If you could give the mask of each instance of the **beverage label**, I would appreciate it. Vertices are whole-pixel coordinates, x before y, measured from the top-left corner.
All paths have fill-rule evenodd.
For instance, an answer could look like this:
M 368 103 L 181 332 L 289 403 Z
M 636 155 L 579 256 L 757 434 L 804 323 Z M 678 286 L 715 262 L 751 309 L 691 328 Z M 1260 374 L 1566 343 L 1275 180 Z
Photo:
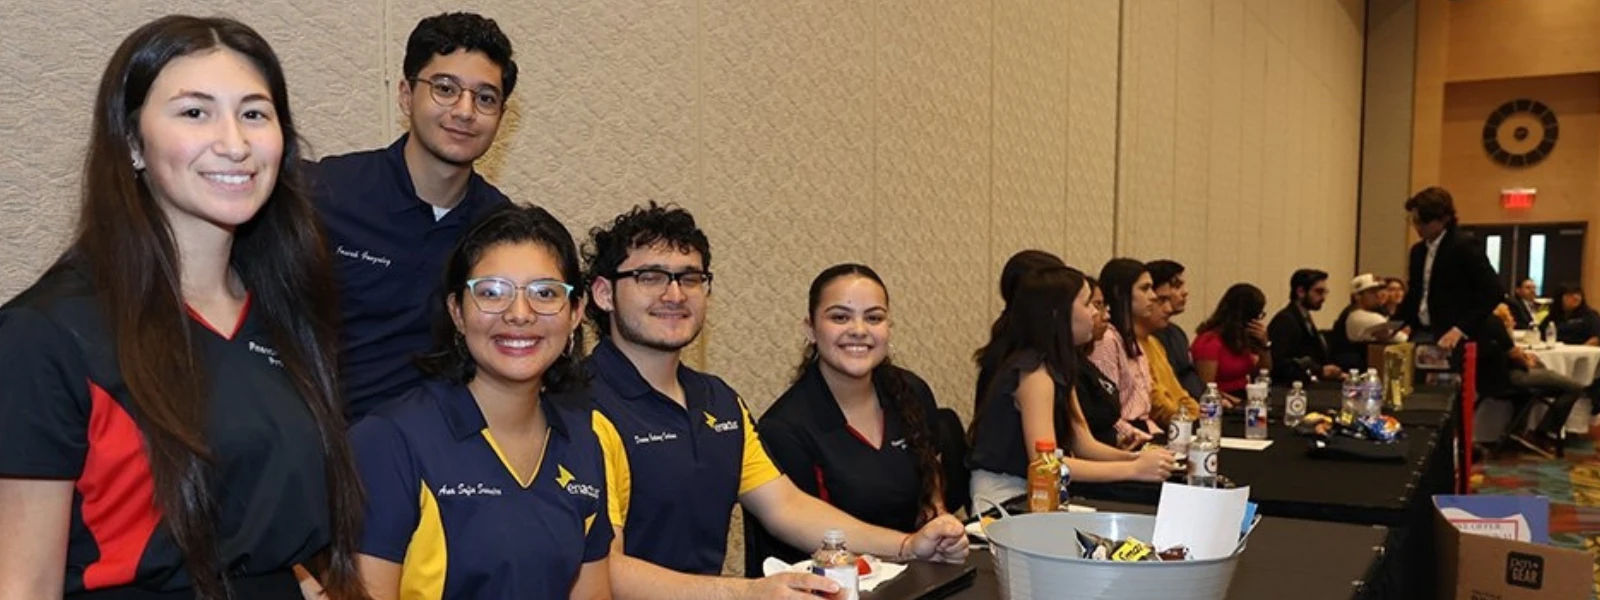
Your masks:
M 1217 417 L 1221 407 L 1220 401 L 1217 401 L 1213 401 L 1201 403 L 1200 410 L 1203 419 L 1209 419 Z
M 1245 422 L 1247 428 L 1257 428 L 1261 423 L 1263 410 L 1259 407 L 1248 407 L 1245 412 Z
M 1295 396 L 1291 395 L 1288 400 L 1288 411 L 1297 414 L 1304 414 L 1306 407 L 1306 398 L 1302 396 Z
M 1217 465 L 1217 451 L 1201 449 L 1196 445 L 1189 450 L 1189 471 L 1191 476 L 1202 477 L 1216 476 Z
M 1168 430 L 1169 444 L 1173 448 L 1186 450 L 1191 440 L 1193 422 L 1189 421 L 1181 421 L 1175 420 L 1170 423 Z
M 858 567 L 853 563 L 847 566 L 836 566 L 824 567 L 813 564 L 811 571 L 815 574 L 825 577 L 839 584 L 840 592 L 836 597 L 842 600 L 859 600 L 859 574 Z

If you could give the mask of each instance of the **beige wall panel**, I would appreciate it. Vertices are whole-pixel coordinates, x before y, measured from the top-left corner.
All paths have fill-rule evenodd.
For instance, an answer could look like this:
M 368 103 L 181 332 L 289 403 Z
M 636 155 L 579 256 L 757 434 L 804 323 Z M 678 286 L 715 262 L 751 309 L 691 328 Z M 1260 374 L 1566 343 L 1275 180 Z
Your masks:
M 1187 266 L 1191 307 L 1175 319 L 1178 323 L 1191 331 L 1204 317 L 1218 281 L 1211 277 L 1206 255 L 1208 246 L 1213 241 L 1208 238 L 1208 206 L 1211 124 L 1212 79 L 1214 71 L 1212 62 L 1213 0 L 1180 0 L 1178 7 L 1176 62 L 1175 116 L 1173 129 L 1174 141 L 1174 182 L 1171 207 L 1173 223 L 1170 245 L 1166 251 L 1154 253 L 1146 258 L 1171 258 Z
M 717 276 L 716 309 L 705 340 L 709 365 L 740 390 L 754 411 L 761 412 L 788 386 L 803 343 L 801 328 L 809 282 L 825 267 L 847 261 L 873 265 L 871 210 L 873 69 L 871 4 L 842 1 L 798 3 L 708 1 L 703 11 L 702 122 L 698 149 L 703 161 L 697 215 L 712 232 Z M 900 299 L 894 286 L 904 273 L 884 273 L 893 298 Z
M 1146 260 L 1166 249 L 1173 234 L 1174 126 L 1178 21 L 1177 0 L 1143 0 L 1124 4 L 1122 84 L 1122 112 L 1120 124 L 1119 203 L 1116 254 Z
M 1061 254 L 1066 238 L 1067 198 L 1067 142 L 1069 47 L 1061 42 L 1069 35 L 1068 4 L 1052 0 L 995 2 L 994 28 L 993 139 L 989 270 L 996 274 L 1005 261 L 1019 249 L 1038 248 Z M 997 313 L 1001 303 L 996 295 L 989 294 L 991 314 Z
M 1117 0 L 1079 0 L 1065 3 L 1069 11 L 1068 136 L 1064 261 L 1096 275 L 1104 263 L 1112 257 L 1116 216 L 1117 138 L 1121 9 Z
M 81 168 L 98 80 L 117 44 L 141 24 L 167 13 L 232 16 L 254 27 L 273 45 L 286 72 L 296 124 L 312 149 L 323 153 L 383 142 L 386 137 L 377 131 L 389 97 L 376 75 L 381 68 L 381 2 L 364 0 L 341 5 L 269 6 L 240 1 L 206 2 L 186 0 L 166 3 L 15 3 L 0 8 L 0 23 L 7 24 L 7 34 L 0 37 L 0 133 L 13 140 L 28 140 L 0 147 L 0 213 L 7 215 L 0 227 L 0 299 L 8 298 L 31 284 L 68 244 L 76 220 Z
M 947 4 L 935 12 L 919 1 L 903 0 L 877 6 L 876 61 L 878 67 L 873 222 L 879 225 L 875 261 L 887 276 L 896 278 L 896 357 L 928 380 L 943 404 L 969 416 L 975 369 L 969 356 L 983 341 L 992 316 L 987 299 L 993 295 L 998 266 L 990 262 L 988 213 L 991 91 L 990 70 L 992 19 L 990 3 L 973 0 Z
M 1242 227 L 1240 204 L 1242 196 L 1241 176 L 1242 158 L 1253 148 L 1243 144 L 1241 134 L 1244 120 L 1257 118 L 1243 112 L 1243 43 L 1244 21 L 1250 18 L 1241 0 L 1215 0 L 1213 4 L 1213 34 L 1211 40 L 1211 96 L 1209 120 L 1210 136 L 1206 231 L 1204 269 L 1188 279 L 1204 285 L 1209 292 L 1199 301 L 1192 295 L 1190 312 L 1208 314 L 1229 284 L 1244 280 L 1247 275 L 1241 268 L 1240 245 L 1248 232 L 1253 237 L 1254 231 Z
M 1240 75 L 1241 79 L 1240 119 L 1241 150 L 1239 176 L 1239 193 L 1235 210 L 1240 235 L 1235 240 L 1234 253 L 1240 280 L 1261 282 L 1276 274 L 1262 271 L 1267 262 L 1262 256 L 1264 227 L 1263 194 L 1265 150 L 1262 141 L 1266 131 L 1264 115 L 1266 108 L 1266 58 L 1267 32 L 1256 15 L 1246 13 L 1243 19 L 1242 54 Z

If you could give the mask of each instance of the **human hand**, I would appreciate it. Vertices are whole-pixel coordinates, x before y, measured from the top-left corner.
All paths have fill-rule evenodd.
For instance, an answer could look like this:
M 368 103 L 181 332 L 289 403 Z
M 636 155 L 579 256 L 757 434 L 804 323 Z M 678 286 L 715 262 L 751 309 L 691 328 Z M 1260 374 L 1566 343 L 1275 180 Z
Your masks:
M 943 514 L 924 525 L 916 532 L 909 534 L 906 540 L 902 542 L 901 558 L 958 564 L 965 562 L 969 549 L 965 527 L 953 515 Z
M 1164 448 L 1150 447 L 1139 453 L 1138 457 L 1129 463 L 1131 470 L 1128 478 L 1135 481 L 1158 482 L 1166 481 L 1177 468 L 1175 458 L 1172 453 Z
M 1322 368 L 1322 377 L 1327 380 L 1338 381 L 1344 379 L 1344 372 L 1336 365 L 1324 365 Z
M 818 591 L 831 597 L 840 591 L 839 584 L 825 577 L 809 573 L 785 572 L 758 579 L 751 580 L 742 597 L 748 600 L 764 600 L 768 599 L 791 600 L 815 600 Z
M 1264 321 L 1260 319 L 1255 319 L 1250 322 L 1247 327 L 1247 335 L 1256 339 L 1265 345 L 1269 340 L 1267 327 Z
M 1453 350 L 1459 343 L 1463 339 L 1464 335 L 1458 328 L 1453 328 L 1447 332 L 1437 341 L 1437 345 L 1446 350 Z

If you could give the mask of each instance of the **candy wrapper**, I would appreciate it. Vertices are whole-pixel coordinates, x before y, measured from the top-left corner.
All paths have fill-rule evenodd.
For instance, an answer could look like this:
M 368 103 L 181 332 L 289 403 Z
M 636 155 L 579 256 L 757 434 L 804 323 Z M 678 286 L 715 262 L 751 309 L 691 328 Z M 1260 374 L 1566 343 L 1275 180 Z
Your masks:
M 1124 540 L 1118 541 L 1094 534 L 1077 530 L 1076 534 L 1081 553 L 1080 557 L 1085 559 L 1118 562 L 1189 560 L 1189 550 L 1183 546 L 1176 546 L 1158 552 L 1151 546 L 1131 536 Z
M 1334 419 L 1319 413 L 1310 413 L 1294 428 L 1297 434 L 1322 439 L 1326 439 L 1335 435 L 1357 439 L 1383 443 L 1392 442 L 1404 436 L 1403 428 L 1398 420 L 1389 414 L 1375 419 L 1356 419 L 1347 424 L 1338 422 Z

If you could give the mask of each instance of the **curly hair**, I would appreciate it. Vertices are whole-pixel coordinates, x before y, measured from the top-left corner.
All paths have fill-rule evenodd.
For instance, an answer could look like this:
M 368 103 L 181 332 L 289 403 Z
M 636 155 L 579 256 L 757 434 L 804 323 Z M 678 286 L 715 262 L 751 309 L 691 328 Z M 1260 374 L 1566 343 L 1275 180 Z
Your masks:
M 501 93 L 508 99 L 517 84 L 518 68 L 513 58 L 513 49 L 510 41 L 495 21 L 474 13 L 455 12 L 439 14 L 422 19 L 413 30 L 408 39 L 402 65 L 403 74 L 408 81 L 417 78 L 423 68 L 437 56 L 450 54 L 460 50 L 481 52 L 492 62 L 501 68 Z
M 630 251 L 664 245 L 682 253 L 696 252 L 700 254 L 702 270 L 709 270 L 712 256 L 707 235 L 697 225 L 691 213 L 675 204 L 660 205 L 653 201 L 645 205 L 640 205 L 617 217 L 608 225 L 596 226 L 590 230 L 590 241 L 584 246 L 583 257 L 588 269 L 584 278 L 585 288 L 601 278 L 614 278 L 620 265 L 627 260 Z M 601 337 L 610 336 L 611 314 L 590 302 L 586 312 Z

